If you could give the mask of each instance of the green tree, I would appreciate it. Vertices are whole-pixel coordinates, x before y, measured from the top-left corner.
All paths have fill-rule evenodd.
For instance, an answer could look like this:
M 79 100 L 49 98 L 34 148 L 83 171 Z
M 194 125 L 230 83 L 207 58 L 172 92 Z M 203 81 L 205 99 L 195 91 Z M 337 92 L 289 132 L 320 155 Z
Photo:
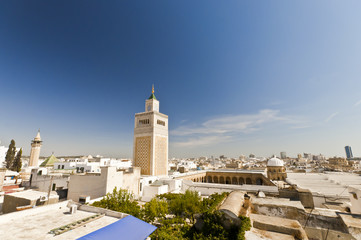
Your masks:
M 143 210 L 144 216 L 144 220 L 150 223 L 153 223 L 155 219 L 160 218 L 164 218 L 168 212 L 168 203 L 164 200 L 160 200 L 156 198 L 153 198 L 153 199 L 145 204 Z
M 11 169 L 13 165 L 14 160 L 16 151 L 15 143 L 16 142 L 12 139 L 7 152 L 6 154 L 5 161 L 5 165 L 7 169 Z
M 184 194 L 182 194 L 176 195 L 176 197 L 169 201 L 169 208 L 171 212 L 177 216 L 185 217 L 191 219 L 194 223 L 194 214 L 199 213 L 200 213 L 201 209 L 201 198 L 198 194 L 197 192 L 187 190 Z
M 15 159 L 14 158 L 13 164 L 11 170 L 14 171 L 20 172 L 22 167 L 22 163 L 21 159 L 22 155 L 22 147 L 17 153 Z
M 141 214 L 140 207 L 136 201 L 135 202 L 134 196 L 133 194 L 128 192 L 128 190 L 122 189 L 117 190 L 116 186 L 111 193 L 107 193 L 105 197 L 101 200 L 93 203 L 92 205 L 96 207 L 99 207 L 108 209 L 116 211 L 130 214 L 136 217 L 142 217 Z
M 212 212 L 217 209 L 217 208 L 229 194 L 228 192 L 224 192 L 220 194 L 219 193 L 215 193 L 211 195 L 207 198 L 204 198 L 202 201 L 202 212 Z
M 188 237 L 189 233 L 191 229 L 191 226 L 186 223 L 184 219 L 178 217 L 174 217 L 176 218 L 160 220 L 161 224 L 149 237 L 153 240 L 175 240 L 173 239 L 182 240 L 189 240 L 192 239 Z

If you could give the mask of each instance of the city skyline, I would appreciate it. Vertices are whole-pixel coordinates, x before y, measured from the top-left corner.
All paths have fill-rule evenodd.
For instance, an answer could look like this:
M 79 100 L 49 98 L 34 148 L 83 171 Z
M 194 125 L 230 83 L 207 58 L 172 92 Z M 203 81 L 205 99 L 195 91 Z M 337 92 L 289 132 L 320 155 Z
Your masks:
M 169 157 L 236 156 L 253 153 L 259 156 L 270 156 L 285 151 L 289 157 L 305 152 L 330 156 L 345 156 L 344 145 L 352 146 L 355 156 L 359 156 L 361 143 L 358 137 L 357 124 L 361 119 L 360 75 L 361 35 L 358 24 L 361 20 L 359 2 L 340 3 L 335 1 L 319 1 L 311 8 L 309 3 L 288 3 L 277 1 L 260 5 L 249 2 L 237 2 L 219 3 L 215 1 L 183 2 L 108 2 L 101 5 L 91 2 L 72 2 L 32 4 L 26 1 L 0 3 L 0 43 L 2 51 L 0 58 L 0 73 L 2 113 L 0 120 L 0 144 L 7 146 L 12 139 L 29 154 L 31 141 L 40 127 L 43 141 L 41 156 L 49 156 L 53 151 L 57 155 L 95 154 L 118 157 L 132 157 L 134 115 L 144 110 L 144 100 L 148 98 L 153 84 L 162 112 L 169 115 Z

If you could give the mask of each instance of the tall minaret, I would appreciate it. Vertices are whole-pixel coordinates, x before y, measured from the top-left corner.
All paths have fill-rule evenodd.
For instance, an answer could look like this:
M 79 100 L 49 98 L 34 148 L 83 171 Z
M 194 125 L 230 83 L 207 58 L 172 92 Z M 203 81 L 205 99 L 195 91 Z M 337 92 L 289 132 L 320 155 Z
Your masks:
M 144 175 L 160 176 L 168 174 L 168 116 L 159 112 L 159 103 L 154 94 L 154 87 L 153 85 L 151 96 L 145 101 L 145 112 L 135 114 L 134 143 L 133 148 L 134 166 L 141 167 L 141 174 Z
M 40 154 L 40 150 L 42 145 L 42 143 L 40 135 L 40 130 L 38 130 L 38 132 L 36 136 L 32 141 L 31 146 L 31 150 L 30 157 L 29 166 L 38 167 L 38 162 Z

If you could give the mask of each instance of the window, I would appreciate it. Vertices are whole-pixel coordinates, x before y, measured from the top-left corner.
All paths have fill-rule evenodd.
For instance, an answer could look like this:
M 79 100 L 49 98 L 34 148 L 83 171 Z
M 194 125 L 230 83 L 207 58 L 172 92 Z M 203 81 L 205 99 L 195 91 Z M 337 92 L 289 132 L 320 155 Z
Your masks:
M 52 191 L 54 191 L 56 187 L 56 186 L 55 182 L 52 186 Z
M 64 165 L 62 165 L 62 169 L 64 169 Z
M 160 125 L 165 126 L 165 122 L 161 120 L 157 120 L 157 124 Z
M 141 119 L 143 120 L 139 120 L 138 125 L 141 125 L 139 126 L 144 125 L 148 125 L 150 123 L 149 119 Z
M 60 165 L 58 165 L 58 169 L 60 169 Z

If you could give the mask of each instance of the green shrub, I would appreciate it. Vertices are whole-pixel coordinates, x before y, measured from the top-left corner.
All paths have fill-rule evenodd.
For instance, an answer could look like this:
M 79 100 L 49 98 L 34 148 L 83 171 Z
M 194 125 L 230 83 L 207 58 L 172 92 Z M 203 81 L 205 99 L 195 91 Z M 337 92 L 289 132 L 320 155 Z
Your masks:
M 126 190 L 122 189 L 117 190 L 116 186 L 111 194 L 109 193 L 101 200 L 93 203 L 92 206 L 104 208 L 112 210 L 129 214 L 139 218 L 142 218 L 141 211 L 141 209 L 137 202 L 134 198 L 134 195 L 130 193 Z

